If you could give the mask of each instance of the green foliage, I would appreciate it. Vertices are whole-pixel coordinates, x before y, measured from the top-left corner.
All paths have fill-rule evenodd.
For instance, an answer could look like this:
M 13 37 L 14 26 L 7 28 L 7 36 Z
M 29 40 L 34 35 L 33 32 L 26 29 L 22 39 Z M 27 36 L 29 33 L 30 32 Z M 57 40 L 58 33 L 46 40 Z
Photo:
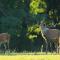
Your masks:
M 37 24 L 33 25 L 32 25 L 28 27 L 28 30 L 27 35 L 28 39 L 32 40 L 33 41 L 35 40 L 33 39 L 38 37 L 37 36 L 41 31 L 40 26 Z
M 60 11 L 59 5 L 60 6 L 59 0 L 46 0 L 48 8 L 47 7 L 48 11 L 47 9 L 49 15 L 49 19 L 50 17 L 52 21 L 54 21 L 55 24 L 58 23 L 60 18 L 59 19 Z
M 30 13 L 34 14 L 43 13 L 46 11 L 47 6 L 45 1 L 39 0 L 32 0 L 30 4 Z
M 33 25 L 28 27 L 28 32 L 33 33 L 31 32 L 39 33 L 40 32 L 40 28 L 38 24 Z
M 0 18 L 1 26 L 1 32 L 8 32 L 12 34 L 16 34 L 18 24 L 19 20 L 17 17 L 9 16 L 5 17 Z
M 50 19 L 51 18 L 57 18 L 57 10 L 55 9 L 51 9 L 49 12 Z
M 24 8 L 24 0 L 17 0 L 19 1 L 15 0 L 7 0 L 3 1 L 5 0 L 0 0 L 0 10 L 4 16 L 19 16 L 21 14 L 17 14 L 21 12 L 18 10 L 23 10 Z

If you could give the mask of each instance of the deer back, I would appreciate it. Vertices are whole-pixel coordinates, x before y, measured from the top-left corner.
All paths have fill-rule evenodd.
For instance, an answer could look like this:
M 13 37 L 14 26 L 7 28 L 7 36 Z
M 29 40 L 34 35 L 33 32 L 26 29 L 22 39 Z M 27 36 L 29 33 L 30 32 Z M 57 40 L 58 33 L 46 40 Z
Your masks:
M 6 42 L 10 40 L 10 34 L 6 33 L 1 33 L 0 36 L 0 42 Z
M 59 30 L 57 29 L 49 29 L 49 30 L 45 32 L 46 37 L 50 39 L 58 39 L 59 37 Z

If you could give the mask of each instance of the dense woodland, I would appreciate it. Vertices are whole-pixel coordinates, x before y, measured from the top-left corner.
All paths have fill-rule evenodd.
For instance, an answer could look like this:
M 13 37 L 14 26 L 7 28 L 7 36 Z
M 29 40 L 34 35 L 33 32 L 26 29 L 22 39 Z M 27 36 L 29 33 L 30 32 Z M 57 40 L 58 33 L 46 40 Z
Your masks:
M 41 35 L 40 23 L 43 19 L 48 27 L 51 27 L 56 26 L 53 28 L 60 29 L 60 0 L 0 0 L 0 33 L 9 32 L 7 33 L 11 34 L 10 47 L 11 50 L 16 50 L 17 52 L 26 51 L 41 51 L 41 48 L 44 52 L 45 50 L 45 42 Z

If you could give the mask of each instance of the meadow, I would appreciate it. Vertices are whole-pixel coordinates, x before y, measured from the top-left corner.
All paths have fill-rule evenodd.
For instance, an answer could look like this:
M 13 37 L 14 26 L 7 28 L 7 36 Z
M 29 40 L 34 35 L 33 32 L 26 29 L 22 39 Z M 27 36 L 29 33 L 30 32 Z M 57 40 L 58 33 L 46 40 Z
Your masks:
M 11 53 L 7 54 L 9 53 L 1 54 L 0 55 L 0 60 L 60 60 L 60 54 L 54 53 L 56 52 L 52 53 L 47 53 L 47 54 L 44 52 L 45 53 L 41 52 L 35 52 L 33 53 Z

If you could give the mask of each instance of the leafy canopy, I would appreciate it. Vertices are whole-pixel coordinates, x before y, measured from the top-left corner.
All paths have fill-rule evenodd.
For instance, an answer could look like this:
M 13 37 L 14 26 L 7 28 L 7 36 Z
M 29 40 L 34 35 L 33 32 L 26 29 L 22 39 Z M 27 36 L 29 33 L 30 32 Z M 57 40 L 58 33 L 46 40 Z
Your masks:
M 30 4 L 30 13 L 36 14 L 40 13 L 44 13 L 46 10 L 47 6 L 45 1 L 41 0 L 32 0 Z

